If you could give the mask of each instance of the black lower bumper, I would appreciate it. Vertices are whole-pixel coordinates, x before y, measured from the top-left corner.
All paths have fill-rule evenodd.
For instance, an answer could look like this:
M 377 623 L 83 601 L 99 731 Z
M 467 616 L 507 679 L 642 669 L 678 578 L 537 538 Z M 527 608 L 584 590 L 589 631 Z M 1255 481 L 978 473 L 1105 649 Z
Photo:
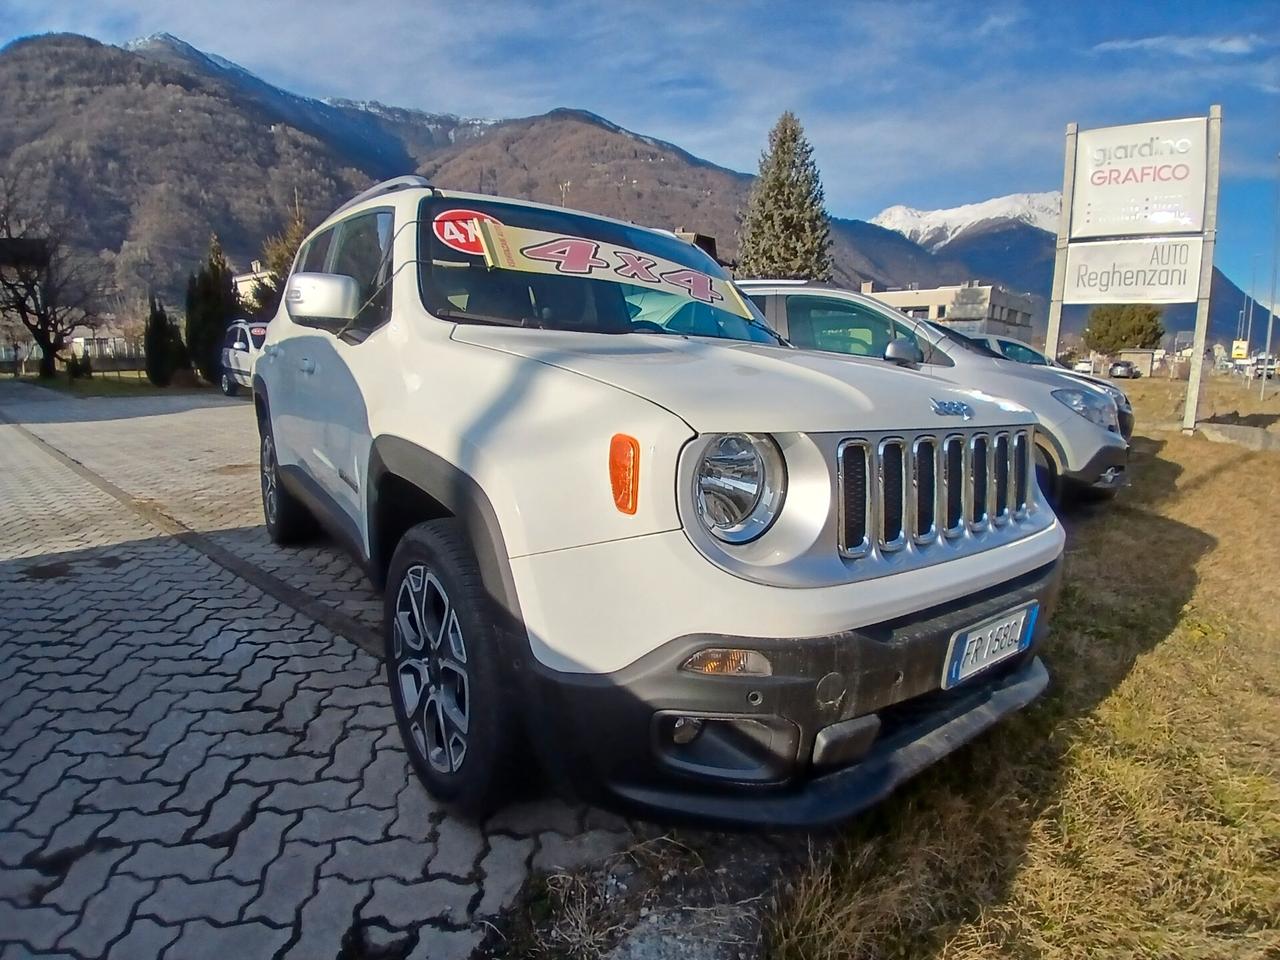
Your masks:
M 1101 491 L 1118 489 L 1128 483 L 1127 469 L 1129 460 L 1129 446 L 1124 447 L 1108 446 L 1101 447 L 1080 470 L 1063 472 L 1063 480 L 1074 485 Z
M 618 673 L 602 676 L 535 671 L 529 733 L 551 778 L 589 801 L 654 819 L 723 826 L 816 827 L 838 822 L 883 799 L 896 786 L 1035 699 L 1048 684 L 1048 674 L 1036 653 L 1057 597 L 1062 572 L 1059 561 L 994 588 L 902 618 L 829 636 L 779 639 L 699 635 L 674 639 Z M 940 689 L 948 653 L 955 633 L 1033 601 L 1039 606 L 1028 648 L 951 689 Z M 768 677 L 699 676 L 679 669 L 691 654 L 710 647 L 746 648 L 762 652 L 773 664 Z M 680 743 L 678 725 L 694 722 L 698 731 L 688 743 Z

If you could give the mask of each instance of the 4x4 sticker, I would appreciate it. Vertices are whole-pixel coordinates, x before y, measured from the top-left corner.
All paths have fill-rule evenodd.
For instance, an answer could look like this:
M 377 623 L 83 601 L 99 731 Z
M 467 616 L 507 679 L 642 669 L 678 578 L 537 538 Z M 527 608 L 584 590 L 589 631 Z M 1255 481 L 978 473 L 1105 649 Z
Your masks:
M 486 213 L 465 209 L 449 209 L 438 214 L 433 218 L 432 227 L 433 233 L 443 244 L 456 251 L 478 257 L 484 253 L 482 242 L 477 230 L 478 221 L 500 222 Z
M 714 306 L 748 319 L 754 317 L 730 282 L 677 263 L 632 249 L 582 238 L 504 225 L 491 218 L 476 222 L 486 261 L 489 267 L 527 272 L 578 276 L 614 282 L 649 286 Z

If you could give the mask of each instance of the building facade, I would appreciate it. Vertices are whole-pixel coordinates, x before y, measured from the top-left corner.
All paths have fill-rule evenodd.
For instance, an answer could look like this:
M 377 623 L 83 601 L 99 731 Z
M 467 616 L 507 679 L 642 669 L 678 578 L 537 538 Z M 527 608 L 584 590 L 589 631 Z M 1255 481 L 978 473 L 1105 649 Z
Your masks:
M 877 289 L 871 281 L 862 283 L 861 291 L 915 318 L 945 322 L 963 333 L 1004 335 L 1027 341 L 1031 340 L 1033 312 L 1036 308 L 1036 299 L 1028 294 L 1015 293 L 999 285 L 970 280 L 962 284 L 931 288 Z

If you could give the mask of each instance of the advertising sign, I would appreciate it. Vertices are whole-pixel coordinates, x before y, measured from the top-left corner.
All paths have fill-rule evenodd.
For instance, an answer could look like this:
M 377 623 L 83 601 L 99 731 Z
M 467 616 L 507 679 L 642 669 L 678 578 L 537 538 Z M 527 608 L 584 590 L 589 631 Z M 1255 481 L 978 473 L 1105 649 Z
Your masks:
M 1231 353 L 1231 359 L 1236 360 L 1248 359 L 1249 353 L 1249 341 L 1237 339 L 1233 341 Z
M 1163 237 L 1071 244 L 1067 250 L 1066 273 L 1063 303 L 1082 304 L 1169 303 L 1197 301 L 1204 239 L 1196 237 Z
M 1070 238 L 1187 233 L 1200 233 L 1204 228 L 1205 202 L 1208 167 L 1207 121 L 1204 117 L 1111 127 L 1080 131 L 1077 136 Z

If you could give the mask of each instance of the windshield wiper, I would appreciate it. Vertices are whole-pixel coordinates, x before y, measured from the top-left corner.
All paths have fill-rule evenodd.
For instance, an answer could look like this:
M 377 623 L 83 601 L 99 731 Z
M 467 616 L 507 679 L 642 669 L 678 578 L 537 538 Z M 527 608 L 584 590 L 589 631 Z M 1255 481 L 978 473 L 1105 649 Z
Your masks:
M 754 318 L 744 318 L 749 325 L 757 328 L 763 331 L 777 341 L 778 345 L 791 346 L 789 341 L 766 324 Z
M 460 322 L 490 325 L 494 325 L 525 328 L 531 325 L 524 319 L 513 319 L 489 315 L 476 314 L 454 310 L 433 310 L 434 315 L 441 318 Z

